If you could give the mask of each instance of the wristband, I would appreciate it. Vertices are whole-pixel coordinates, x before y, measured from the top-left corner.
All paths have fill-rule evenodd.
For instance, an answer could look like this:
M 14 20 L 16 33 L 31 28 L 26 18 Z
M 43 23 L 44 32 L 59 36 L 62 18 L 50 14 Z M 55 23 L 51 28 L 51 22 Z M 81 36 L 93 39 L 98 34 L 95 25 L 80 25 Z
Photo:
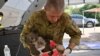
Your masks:
M 72 49 L 69 47 L 65 48 L 70 50 L 70 54 L 69 52 L 70 55 L 72 53 Z

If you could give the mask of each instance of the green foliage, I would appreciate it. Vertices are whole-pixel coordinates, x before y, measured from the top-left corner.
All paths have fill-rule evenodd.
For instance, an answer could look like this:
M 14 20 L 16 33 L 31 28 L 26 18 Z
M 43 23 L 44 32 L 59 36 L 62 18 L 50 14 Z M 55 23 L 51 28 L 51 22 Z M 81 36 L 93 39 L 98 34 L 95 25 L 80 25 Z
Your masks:
M 94 4 L 88 4 L 84 5 L 81 9 L 80 7 L 80 11 L 82 11 L 94 8 L 99 8 L 100 6 L 100 4 L 92 5 Z M 84 15 L 89 18 L 95 18 L 95 14 L 97 13 L 94 12 L 85 12 Z M 100 12 L 98 12 L 97 15 L 97 17 L 96 17 L 99 21 L 100 23 Z M 81 13 L 82 15 L 82 12 Z
M 81 14 L 80 9 L 78 8 L 76 8 L 72 10 L 72 14 Z
M 69 14 L 73 14 L 72 13 L 73 8 L 71 6 L 67 6 L 64 11 L 65 12 Z

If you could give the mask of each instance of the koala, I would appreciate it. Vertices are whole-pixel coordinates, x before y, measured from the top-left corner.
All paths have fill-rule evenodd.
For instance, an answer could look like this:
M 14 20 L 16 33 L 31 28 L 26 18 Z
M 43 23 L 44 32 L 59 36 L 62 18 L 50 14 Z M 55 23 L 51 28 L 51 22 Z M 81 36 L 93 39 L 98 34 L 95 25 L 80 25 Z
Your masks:
M 31 33 L 27 35 L 26 40 L 29 45 L 31 50 L 35 50 L 30 52 L 34 54 L 36 54 L 36 55 L 40 54 L 43 49 L 45 48 L 46 44 L 45 40 L 40 36 L 37 35 L 39 34 Z
M 50 56 L 53 52 L 52 53 L 53 48 L 50 47 L 50 41 L 51 39 L 39 36 L 40 35 L 33 33 L 31 33 L 27 35 L 27 38 L 26 38 L 31 50 L 35 50 L 30 52 L 33 54 L 38 55 L 43 52 L 49 52 L 50 51 L 49 55 L 50 53 Z M 57 43 L 57 46 L 55 48 L 61 53 L 63 53 L 64 47 L 63 49 L 62 45 L 58 45 Z M 45 36 L 48 37 L 50 36 Z

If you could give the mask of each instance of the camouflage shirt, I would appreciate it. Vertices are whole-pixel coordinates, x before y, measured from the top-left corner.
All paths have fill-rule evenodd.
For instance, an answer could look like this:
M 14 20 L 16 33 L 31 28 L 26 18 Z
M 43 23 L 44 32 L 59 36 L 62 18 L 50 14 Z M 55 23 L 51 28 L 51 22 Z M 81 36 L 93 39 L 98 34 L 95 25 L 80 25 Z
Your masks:
M 71 18 L 68 14 L 64 13 L 62 14 L 60 18 L 55 24 L 51 24 L 47 19 L 46 14 L 44 10 L 42 10 L 37 12 L 36 12 L 32 14 L 30 18 L 29 18 L 24 26 L 23 31 L 22 31 L 20 39 L 24 46 L 25 48 L 28 44 L 26 39 L 25 39 L 27 34 L 28 34 L 32 32 L 38 33 L 39 35 L 47 39 L 52 39 L 57 43 L 62 43 L 62 41 L 64 33 L 70 34 L 69 35 L 71 38 L 69 42 L 70 44 L 71 42 L 77 44 L 78 45 L 80 41 L 81 36 L 81 32 L 78 27 L 74 24 Z

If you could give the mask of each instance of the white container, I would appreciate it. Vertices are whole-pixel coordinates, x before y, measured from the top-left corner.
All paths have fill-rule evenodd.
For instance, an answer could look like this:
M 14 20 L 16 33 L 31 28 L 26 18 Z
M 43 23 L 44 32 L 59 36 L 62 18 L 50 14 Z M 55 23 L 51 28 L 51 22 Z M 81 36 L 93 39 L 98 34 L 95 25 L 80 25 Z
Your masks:
M 11 56 L 10 49 L 7 44 L 6 46 L 5 44 L 4 51 L 4 55 L 7 56 Z

